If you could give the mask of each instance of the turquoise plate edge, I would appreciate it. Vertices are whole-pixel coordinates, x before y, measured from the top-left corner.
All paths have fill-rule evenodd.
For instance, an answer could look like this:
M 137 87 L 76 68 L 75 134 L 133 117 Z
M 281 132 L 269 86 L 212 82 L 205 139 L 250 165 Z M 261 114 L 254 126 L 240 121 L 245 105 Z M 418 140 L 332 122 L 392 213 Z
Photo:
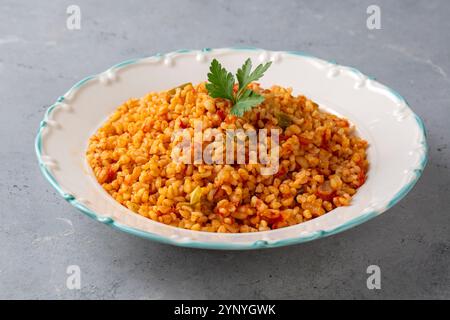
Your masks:
M 45 178 L 56 191 L 70 204 L 89 217 L 113 228 L 132 235 L 161 243 L 184 247 L 192 248 L 218 250 L 247 250 L 273 248 L 298 244 L 337 234 L 361 224 L 388 210 L 404 198 L 409 191 L 414 187 L 424 170 L 428 161 L 428 146 L 426 140 L 426 129 L 423 121 L 418 115 L 413 112 L 405 98 L 396 91 L 388 87 L 386 87 L 392 94 L 406 104 L 413 114 L 422 134 L 422 145 L 425 151 L 418 167 L 415 171 L 415 175 L 414 179 L 404 186 L 388 203 L 387 207 L 382 211 L 371 211 L 355 218 L 331 230 L 320 230 L 307 235 L 273 242 L 269 242 L 264 240 L 258 240 L 250 244 L 246 244 L 217 242 L 202 242 L 198 241 L 178 242 L 159 235 L 127 226 L 116 221 L 110 217 L 102 217 L 79 202 L 74 196 L 65 193 L 42 160 L 42 132 L 52 111 L 60 104 L 64 101 L 64 96 L 59 97 L 56 102 L 47 109 L 45 113 L 44 118 L 41 122 L 35 140 L 35 150 L 39 164 L 40 170 Z M 78 89 L 99 75 L 91 75 L 79 81 L 67 91 L 66 95 Z M 137 59 L 130 59 L 112 66 L 110 69 L 119 69 L 137 63 L 143 59 L 139 58 Z M 264 49 L 253 47 L 232 47 L 228 48 L 220 48 L 237 51 L 259 51 Z M 317 59 L 319 58 L 301 51 L 286 51 L 283 53 Z M 183 49 L 166 54 L 185 54 L 195 50 Z M 356 68 L 351 67 L 349 69 L 359 75 L 365 75 Z M 200 50 L 203 52 L 211 52 L 215 49 L 208 48 Z M 162 55 L 158 53 L 147 58 L 155 57 L 159 58 Z M 334 65 L 335 62 L 328 61 Z

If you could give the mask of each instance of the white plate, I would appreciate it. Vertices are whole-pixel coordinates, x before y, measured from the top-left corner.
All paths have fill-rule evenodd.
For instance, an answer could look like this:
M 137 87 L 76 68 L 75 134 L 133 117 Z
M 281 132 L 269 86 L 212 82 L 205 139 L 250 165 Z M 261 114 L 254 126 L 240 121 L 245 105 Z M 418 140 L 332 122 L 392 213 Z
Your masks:
M 42 172 L 56 190 L 70 203 L 92 218 L 126 232 L 161 242 L 188 247 L 215 249 L 249 249 L 275 247 L 304 242 L 340 232 L 375 217 L 393 206 L 412 188 L 424 169 L 427 159 L 427 148 L 424 125 L 421 120 L 409 107 L 404 98 L 391 89 L 364 75 L 356 69 L 341 66 L 298 52 L 276 52 L 253 48 L 224 48 L 226 49 L 182 50 L 163 55 L 159 54 L 148 58 L 125 61 L 97 75 L 85 78 L 74 86 L 47 110 L 36 138 L 36 150 Z M 295 94 L 303 94 L 315 101 L 323 108 L 344 116 L 357 126 L 360 135 L 369 142 L 368 155 L 370 166 L 367 180 L 354 197 L 351 206 L 338 208 L 327 214 L 304 223 L 276 230 L 255 233 L 225 234 L 201 232 L 182 229 L 155 222 L 132 212 L 115 201 L 97 182 L 86 162 L 85 154 L 89 138 L 117 107 L 131 97 L 140 97 L 150 91 L 165 90 L 187 82 L 197 83 L 205 80 L 211 59 L 216 58 L 229 70 L 236 70 L 249 56 L 255 64 L 270 60 L 274 62 L 260 82 L 262 86 L 268 87 L 274 84 L 293 88 Z

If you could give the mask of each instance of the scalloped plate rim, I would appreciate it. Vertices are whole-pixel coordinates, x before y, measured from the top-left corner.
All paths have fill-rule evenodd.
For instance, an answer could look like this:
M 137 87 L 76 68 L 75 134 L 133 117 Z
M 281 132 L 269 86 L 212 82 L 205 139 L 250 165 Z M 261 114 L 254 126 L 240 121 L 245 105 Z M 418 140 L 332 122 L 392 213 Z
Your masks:
M 258 240 L 248 244 L 221 242 L 205 242 L 193 240 L 187 241 L 178 241 L 153 233 L 122 224 L 109 217 L 103 217 L 85 206 L 74 197 L 65 193 L 51 173 L 41 156 L 42 140 L 42 130 L 47 124 L 48 119 L 53 110 L 64 101 L 65 97 L 72 93 L 88 82 L 111 70 L 117 70 L 150 58 L 160 58 L 177 54 L 184 54 L 193 52 L 208 53 L 218 50 L 243 51 L 258 51 L 280 53 L 301 56 L 326 62 L 350 70 L 358 76 L 363 76 L 369 79 L 373 79 L 355 68 L 346 66 L 338 65 L 334 62 L 324 60 L 302 51 L 274 51 L 253 47 L 229 47 L 227 48 L 205 48 L 200 50 L 188 49 L 181 49 L 163 54 L 158 53 L 147 57 L 130 59 L 118 63 L 100 73 L 83 78 L 75 84 L 61 96 L 47 109 L 41 122 L 35 140 L 35 150 L 39 164 L 40 171 L 51 185 L 66 201 L 89 217 L 113 228 L 139 237 L 162 243 L 183 247 L 220 250 L 245 250 L 269 248 L 274 248 L 307 242 L 339 233 L 361 224 L 387 211 L 405 197 L 418 181 L 428 161 L 428 145 L 426 139 L 426 129 L 422 120 L 410 107 L 405 98 L 396 91 L 389 87 L 377 82 L 405 105 L 411 113 L 420 129 L 422 136 L 423 154 L 418 166 L 414 169 L 417 173 L 413 179 L 402 187 L 400 191 L 392 197 L 382 209 L 371 211 L 356 217 L 330 230 L 318 230 L 302 236 L 269 242 L 265 240 Z M 271 233 L 271 231 L 257 232 L 262 235 Z

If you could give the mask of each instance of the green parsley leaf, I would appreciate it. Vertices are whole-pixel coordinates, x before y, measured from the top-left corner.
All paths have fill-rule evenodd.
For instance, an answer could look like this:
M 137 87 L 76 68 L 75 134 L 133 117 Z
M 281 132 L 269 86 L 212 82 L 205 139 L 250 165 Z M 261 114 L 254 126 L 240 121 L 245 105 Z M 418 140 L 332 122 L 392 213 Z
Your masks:
M 213 59 L 210 68 L 210 73 L 208 73 L 208 77 L 209 83 L 205 84 L 209 94 L 213 98 L 222 98 L 227 99 L 235 103 L 235 99 L 233 91 L 234 81 L 235 83 L 234 77 L 231 72 L 227 72 L 216 59 Z
M 240 69 L 237 70 L 236 77 L 239 83 L 239 91 L 237 95 L 238 97 L 241 96 L 243 92 L 251 82 L 258 80 L 263 76 L 265 71 L 271 66 L 272 62 L 269 62 L 263 65 L 263 64 L 258 65 L 256 69 L 251 73 L 252 63 L 249 57 Z
M 264 97 L 250 90 L 246 90 L 245 93 L 237 102 L 232 108 L 231 110 L 231 114 L 242 117 L 244 113 L 250 110 L 255 106 L 260 104 L 264 101 Z
M 247 86 L 249 84 L 245 82 L 249 77 L 251 72 L 252 64 L 251 60 L 249 57 L 245 62 L 243 66 L 241 68 L 237 70 L 236 77 L 238 81 L 239 85 L 239 89 L 241 89 Z
M 250 83 L 261 78 L 271 65 L 271 62 L 258 65 L 254 71 L 251 71 L 252 67 L 251 59 L 247 59 L 241 68 L 237 70 L 236 76 L 238 83 L 238 89 L 236 93 L 233 91 L 235 81 L 234 76 L 224 68 L 221 65 L 216 59 L 213 59 L 208 76 L 209 81 L 206 85 L 209 95 L 214 98 L 222 98 L 230 100 L 232 104 L 231 114 L 241 116 L 247 111 L 260 104 L 264 101 L 264 97 L 247 88 Z

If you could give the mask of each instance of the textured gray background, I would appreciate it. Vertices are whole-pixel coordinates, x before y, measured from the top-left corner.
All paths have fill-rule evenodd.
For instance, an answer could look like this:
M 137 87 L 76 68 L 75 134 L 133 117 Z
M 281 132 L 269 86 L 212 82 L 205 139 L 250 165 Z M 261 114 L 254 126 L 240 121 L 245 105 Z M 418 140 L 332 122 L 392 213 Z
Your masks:
M 129 298 L 133 299 L 162 298 L 282 298 L 299 299 L 322 298 L 450 298 L 450 194 L 449 190 L 450 52 L 450 1 L 443 1 L 207 1 L 103 1 L 94 3 L 86 1 L 10 1 L 0 0 L 0 135 L 1 139 L 0 200 L 0 298 Z M 427 169 L 415 188 L 403 201 L 380 217 L 339 235 L 302 245 L 256 252 L 223 252 L 192 250 L 158 244 L 115 231 L 84 216 L 60 198 L 40 174 L 33 148 L 33 140 L 44 111 L 59 95 L 84 76 L 99 72 L 122 60 L 183 48 L 218 47 L 248 45 L 277 50 L 303 50 L 320 57 L 356 67 L 402 93 L 427 125 L 430 159 Z M 65 289 L 66 267 L 72 264 L 80 265 L 82 273 L 82 288 L 78 292 Z M 82 28 L 79 32 L 66 30 L 66 7 L 77 3 L 82 9 Z M 366 287 L 366 267 L 371 264 L 380 265 L 382 272 L 382 290 L 370 292 Z M 382 9 L 382 30 L 369 31 L 366 27 L 367 5 L 377 3 Z

